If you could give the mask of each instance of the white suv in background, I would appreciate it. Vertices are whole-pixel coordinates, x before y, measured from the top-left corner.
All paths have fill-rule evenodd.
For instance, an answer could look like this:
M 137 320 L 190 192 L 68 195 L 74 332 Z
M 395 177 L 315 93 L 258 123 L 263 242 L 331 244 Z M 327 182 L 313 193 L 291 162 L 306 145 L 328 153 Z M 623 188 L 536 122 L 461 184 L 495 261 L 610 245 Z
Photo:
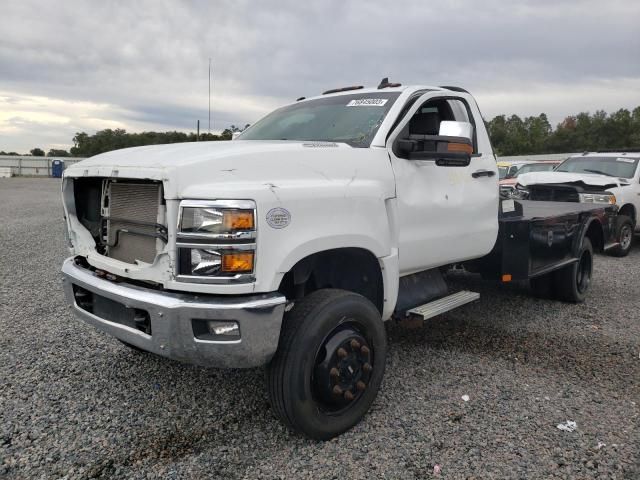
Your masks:
M 618 205 L 619 210 L 618 215 L 617 234 L 620 245 L 612 252 L 618 256 L 625 256 L 630 250 L 634 232 L 640 232 L 640 226 L 638 222 L 638 213 L 640 209 L 640 152 L 620 152 L 618 153 L 586 153 L 568 158 L 552 172 L 536 172 L 519 175 L 517 188 L 522 196 L 526 196 L 532 200 L 571 201 L 589 203 L 606 203 Z

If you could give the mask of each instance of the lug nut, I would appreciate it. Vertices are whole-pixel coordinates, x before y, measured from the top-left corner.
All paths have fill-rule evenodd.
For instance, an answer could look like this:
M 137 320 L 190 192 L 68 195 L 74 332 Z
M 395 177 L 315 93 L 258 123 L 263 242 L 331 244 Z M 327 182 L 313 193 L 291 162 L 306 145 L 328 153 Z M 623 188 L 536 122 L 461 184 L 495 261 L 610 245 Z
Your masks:
M 370 353 L 370 349 L 365 345 L 363 345 L 360 350 L 363 355 L 368 355 Z
M 342 347 L 338 349 L 337 352 L 338 357 L 343 358 L 347 357 L 348 354 L 347 351 L 343 348 Z
M 348 390 L 344 392 L 344 397 L 347 401 L 351 401 L 355 398 L 351 391 L 349 390 Z
M 360 391 L 364 391 L 366 387 L 366 384 L 362 381 L 358 381 L 356 384 L 356 388 Z
M 343 391 L 340 386 L 336 385 L 335 387 L 334 385 L 333 391 L 332 389 L 333 394 L 339 396 L 343 394 Z
M 350 345 L 353 350 L 357 350 L 360 349 L 360 344 L 357 340 L 353 339 L 352 341 L 351 339 Z
M 365 363 L 362 367 L 363 371 L 366 373 L 370 373 L 372 371 L 372 367 L 371 364 L 367 363 Z
M 330 376 L 336 378 L 340 376 L 340 373 L 338 369 L 334 367 L 332 369 L 331 367 L 330 373 L 329 371 Z

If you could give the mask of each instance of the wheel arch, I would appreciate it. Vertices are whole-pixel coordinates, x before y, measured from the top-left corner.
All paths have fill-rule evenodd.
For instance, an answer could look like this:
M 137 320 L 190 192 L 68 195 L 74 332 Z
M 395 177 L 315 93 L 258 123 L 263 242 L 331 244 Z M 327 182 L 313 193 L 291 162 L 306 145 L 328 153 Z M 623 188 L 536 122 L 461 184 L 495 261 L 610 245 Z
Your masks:
M 630 217 L 634 225 L 634 227 L 637 223 L 637 214 L 636 209 L 634 205 L 630 203 L 628 203 L 622 206 L 618 211 L 618 215 L 622 215 Z
M 605 243 L 604 227 L 598 218 L 593 218 L 584 226 L 582 235 L 579 238 L 580 241 L 574 246 L 574 252 L 577 253 L 581 247 L 583 238 L 588 238 L 591 242 L 594 252 L 598 252 L 600 253 L 604 251 Z
M 351 291 L 362 295 L 373 303 L 384 318 L 388 308 L 385 304 L 387 285 L 389 281 L 384 279 L 390 273 L 385 266 L 388 262 L 375 255 L 371 250 L 360 247 L 338 247 L 319 251 L 309 254 L 299 260 L 285 272 L 277 289 L 289 299 L 299 299 L 319 289 L 332 288 Z

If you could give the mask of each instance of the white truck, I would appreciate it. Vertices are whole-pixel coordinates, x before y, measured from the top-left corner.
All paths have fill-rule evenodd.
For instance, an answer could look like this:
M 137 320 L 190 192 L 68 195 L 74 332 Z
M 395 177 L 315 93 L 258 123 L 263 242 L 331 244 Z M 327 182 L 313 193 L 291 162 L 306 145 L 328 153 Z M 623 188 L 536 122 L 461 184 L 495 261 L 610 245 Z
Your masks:
M 552 172 L 534 172 L 519 176 L 517 190 L 521 196 L 533 200 L 615 204 L 619 210 L 615 231 L 619 245 L 611 251 L 615 256 L 626 256 L 631 249 L 634 232 L 640 233 L 640 224 L 637 216 L 640 209 L 640 152 L 603 152 L 599 153 L 586 153 L 569 157 Z
M 615 209 L 609 206 L 499 200 L 496 160 L 479 110 L 471 94 L 457 87 L 402 86 L 384 81 L 377 88 L 347 87 L 295 102 L 269 114 L 232 141 L 149 146 L 102 153 L 65 170 L 62 192 L 71 255 L 62 266 L 66 296 L 76 316 L 132 347 L 177 360 L 213 367 L 266 367 L 267 387 L 274 413 L 292 429 L 315 439 L 328 439 L 352 427 L 368 411 L 382 382 L 387 348 L 384 320 L 412 315 L 427 319 L 479 298 L 475 292 L 449 292 L 442 269 L 456 263 L 500 281 L 531 280 L 534 290 L 552 289 L 560 300 L 582 301 L 590 286 L 593 252 L 613 245 L 604 228 Z

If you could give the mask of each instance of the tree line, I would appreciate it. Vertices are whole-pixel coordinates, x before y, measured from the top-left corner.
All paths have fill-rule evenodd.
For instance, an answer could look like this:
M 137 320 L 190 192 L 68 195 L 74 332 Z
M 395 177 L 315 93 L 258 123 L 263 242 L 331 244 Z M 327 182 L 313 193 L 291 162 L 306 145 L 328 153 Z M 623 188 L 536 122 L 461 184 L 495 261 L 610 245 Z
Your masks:
M 609 150 L 640 149 L 640 105 L 633 110 L 621 109 L 611 114 L 599 110 L 592 114 L 584 112 L 566 118 L 553 129 L 546 114 L 521 118 L 517 115 L 499 115 L 485 123 L 495 152 L 500 156 Z M 239 132 L 250 126 L 247 124 L 242 128 L 232 125 L 219 135 L 204 133 L 197 137 L 196 133 L 172 132 L 152 132 L 128 133 L 122 129 L 107 129 L 99 131 L 92 135 L 82 132 L 76 133 L 73 139 L 74 146 L 69 150 L 51 149 L 46 155 L 52 157 L 63 157 L 68 156 L 87 157 L 117 149 L 137 146 L 183 142 L 230 140 L 234 132 Z M 45 156 L 45 152 L 39 148 L 35 148 L 30 151 L 33 156 Z M 0 151 L 0 155 L 18 155 L 17 153 Z
M 567 117 L 553 129 L 544 113 L 522 119 L 516 115 L 508 116 L 498 115 L 486 124 L 493 147 L 497 154 L 507 156 L 536 154 L 610 150 L 640 149 L 640 106 L 633 110 L 621 109 L 611 114 L 600 110 L 592 114 L 586 112 Z
M 130 133 L 123 129 L 109 129 L 101 130 L 92 135 L 79 131 L 73 138 L 74 145 L 69 151 L 61 149 L 50 149 L 47 153 L 39 147 L 29 151 L 32 156 L 41 157 L 88 157 L 109 151 L 138 146 L 201 141 L 215 141 L 230 140 L 234 133 L 240 132 L 249 127 L 249 123 L 242 127 L 232 125 L 223 131 L 219 135 L 207 133 L 187 133 L 174 131 L 164 132 L 152 132 Z M 18 156 L 20 153 L 0 151 L 0 155 Z

